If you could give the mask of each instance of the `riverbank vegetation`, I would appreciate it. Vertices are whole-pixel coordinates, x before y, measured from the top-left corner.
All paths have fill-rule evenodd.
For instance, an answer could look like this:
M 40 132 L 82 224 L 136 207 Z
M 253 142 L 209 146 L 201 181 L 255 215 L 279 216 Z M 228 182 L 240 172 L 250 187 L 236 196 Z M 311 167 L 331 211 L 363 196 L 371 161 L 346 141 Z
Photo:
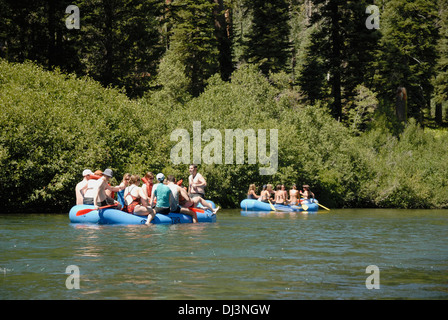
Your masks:
M 74 202 L 74 189 L 83 169 L 114 169 L 116 183 L 125 172 L 143 174 L 148 171 L 174 174 L 185 181 L 188 175 L 188 164 L 174 165 L 169 156 L 176 142 L 169 139 L 174 129 L 186 129 L 193 138 L 193 121 L 201 121 L 201 130 L 217 129 L 224 138 L 226 129 L 278 129 L 278 171 L 272 175 L 259 175 L 260 162 L 248 164 L 247 143 L 244 164 L 200 164 L 199 170 L 208 180 L 207 197 L 225 207 L 237 207 L 252 182 L 259 186 L 266 183 L 309 184 L 322 204 L 332 207 L 448 208 L 448 133 L 446 129 L 447 87 L 447 1 L 381 1 L 381 29 L 369 29 L 365 27 L 367 1 L 340 3 L 336 1 L 205 1 L 77 1 L 81 14 L 80 29 L 66 29 L 65 8 L 72 3 L 32 1 L 27 8 L 16 8 L 16 2 L 2 0 L 1 11 L 0 113 L 0 198 L 3 212 L 67 212 Z M 267 152 L 272 143 L 267 135 Z M 202 141 L 202 149 L 210 142 Z

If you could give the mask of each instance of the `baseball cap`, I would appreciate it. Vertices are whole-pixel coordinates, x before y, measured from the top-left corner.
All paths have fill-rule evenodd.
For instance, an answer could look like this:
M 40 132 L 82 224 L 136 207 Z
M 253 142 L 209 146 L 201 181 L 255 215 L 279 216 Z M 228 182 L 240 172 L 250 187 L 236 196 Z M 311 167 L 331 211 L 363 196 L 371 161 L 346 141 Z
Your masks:
M 91 170 L 87 169 L 85 169 L 82 174 L 83 176 L 92 175 L 93 175 L 93 172 Z
M 156 177 L 158 181 L 162 182 L 163 181 L 165 180 L 165 177 L 163 173 L 158 173 Z

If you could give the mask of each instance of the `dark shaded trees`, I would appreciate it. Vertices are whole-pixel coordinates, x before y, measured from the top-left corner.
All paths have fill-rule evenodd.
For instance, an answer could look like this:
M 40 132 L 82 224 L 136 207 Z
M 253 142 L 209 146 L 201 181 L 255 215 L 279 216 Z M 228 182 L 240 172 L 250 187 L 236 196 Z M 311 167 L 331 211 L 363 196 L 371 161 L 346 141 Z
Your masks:
M 289 17 L 289 8 L 286 0 L 275 0 L 271 1 L 255 0 L 247 3 L 252 15 L 252 21 L 245 50 L 244 57 L 248 62 L 258 64 L 264 74 L 268 74 L 270 71 L 275 72 L 287 70 L 289 59 L 291 55 L 291 46 L 289 42 L 289 27 L 288 23 Z
M 435 120 L 437 125 L 443 125 L 443 113 L 442 104 L 448 101 L 448 0 L 438 0 L 438 23 L 440 39 L 437 45 L 438 59 L 436 67 L 436 76 L 434 80 L 434 91 L 435 113 Z
M 188 86 L 188 90 L 193 96 L 197 96 L 203 91 L 207 79 L 219 70 L 219 60 L 218 41 L 215 32 L 215 18 L 214 13 L 217 4 L 212 0 L 180 0 L 174 1 L 170 4 L 170 10 L 173 12 L 171 25 L 172 29 L 169 36 L 169 48 L 170 54 L 174 54 L 175 58 L 182 63 L 186 75 L 189 80 Z
M 372 82 L 373 76 L 373 69 L 369 66 L 373 58 L 373 50 L 377 42 L 378 34 L 377 30 L 369 30 L 365 25 L 366 17 L 365 10 L 368 5 L 366 1 L 315 0 L 311 0 L 312 10 L 309 26 L 314 28 L 310 46 L 307 48 L 309 59 L 304 65 L 305 69 L 299 83 L 307 95 L 309 102 L 329 97 L 331 101 L 331 113 L 335 119 L 343 120 L 343 106 L 346 101 L 353 98 L 354 90 L 359 84 Z M 329 90 L 324 90 L 327 84 Z
M 414 1 L 390 0 L 385 2 L 381 20 L 381 32 L 382 36 L 376 54 L 375 66 L 377 70 L 375 78 L 375 90 L 384 105 L 391 106 L 395 104 L 395 94 L 398 88 L 405 88 L 407 93 L 408 116 L 416 118 L 420 123 L 424 123 L 424 117 L 428 117 L 431 96 L 433 91 L 433 84 L 432 80 L 435 75 L 435 67 L 437 60 L 437 52 L 436 47 L 439 36 L 437 26 L 437 2 L 430 0 Z

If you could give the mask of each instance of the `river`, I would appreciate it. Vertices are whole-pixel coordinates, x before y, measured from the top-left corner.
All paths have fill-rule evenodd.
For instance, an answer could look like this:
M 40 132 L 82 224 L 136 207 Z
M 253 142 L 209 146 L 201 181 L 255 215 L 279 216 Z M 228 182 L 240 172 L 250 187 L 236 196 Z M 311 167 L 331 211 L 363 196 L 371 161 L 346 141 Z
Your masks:
M 0 299 L 249 299 L 448 299 L 448 210 L 339 209 L 315 214 L 283 213 L 242 214 L 240 210 L 220 210 L 216 223 L 139 226 L 106 226 L 69 224 L 68 215 L 29 214 L 0 214 Z

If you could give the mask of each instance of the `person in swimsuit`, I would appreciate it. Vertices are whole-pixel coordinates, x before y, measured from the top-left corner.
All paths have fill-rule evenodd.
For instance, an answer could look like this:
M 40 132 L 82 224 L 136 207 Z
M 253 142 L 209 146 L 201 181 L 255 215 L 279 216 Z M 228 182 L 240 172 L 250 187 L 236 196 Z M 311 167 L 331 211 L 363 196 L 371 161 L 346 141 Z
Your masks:
M 275 195 L 275 191 L 273 189 L 273 185 L 271 184 L 267 184 L 267 190 L 269 195 L 269 199 L 272 201 L 274 201 L 275 197 L 274 199 Z
M 151 207 L 149 207 L 148 198 L 144 195 L 143 190 L 140 186 L 140 177 L 137 175 L 131 175 L 129 182 L 129 186 L 125 188 L 124 195 L 125 205 L 122 210 L 131 214 L 142 216 L 147 216 L 150 221 L 155 215 Z
M 275 204 L 285 204 L 285 200 L 286 201 L 284 192 L 281 188 L 281 185 L 277 185 L 275 193 Z
M 303 185 L 303 190 L 305 191 L 300 191 L 301 196 L 305 199 L 308 199 L 313 198 L 314 200 L 314 193 L 311 192 L 309 188 L 309 185 Z
M 256 189 L 256 185 L 254 184 L 250 184 L 247 196 L 247 199 L 253 199 L 255 200 L 259 198 L 260 196 L 257 195 L 255 191 Z
M 284 184 L 282 184 L 281 187 L 281 192 L 282 190 L 284 194 L 285 204 L 289 203 L 288 194 L 288 192 L 287 192 Z
M 293 184 L 292 188 L 289 192 L 290 200 L 290 205 L 296 205 L 298 204 L 298 200 L 299 190 L 298 192 L 296 184 Z
M 262 190 L 260 194 L 260 198 L 259 196 L 258 201 L 259 201 L 263 202 L 268 203 L 268 199 L 270 198 L 270 194 L 267 190 L 267 185 L 263 185 Z

